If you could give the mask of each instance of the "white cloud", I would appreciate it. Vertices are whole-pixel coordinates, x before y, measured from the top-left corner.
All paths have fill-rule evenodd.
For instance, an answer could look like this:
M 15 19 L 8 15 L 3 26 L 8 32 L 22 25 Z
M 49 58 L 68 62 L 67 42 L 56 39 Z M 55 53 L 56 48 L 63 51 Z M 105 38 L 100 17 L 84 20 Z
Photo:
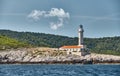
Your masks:
M 48 10 L 48 14 L 45 15 L 48 17 L 56 17 L 54 16 L 61 18 L 69 18 L 70 17 L 68 12 L 65 12 L 63 9 L 59 8 L 61 9 L 56 8 L 52 8 L 49 12 Z
M 43 17 L 46 12 L 45 11 L 33 10 L 28 16 L 29 18 L 33 18 L 35 20 L 39 20 L 42 15 Z
M 57 22 L 53 21 L 55 22 L 49 22 L 50 24 L 50 28 L 54 30 L 57 30 L 58 28 L 63 26 L 64 24 L 64 22 L 65 20 L 70 18 L 70 16 L 68 12 L 65 12 L 61 7 L 60 9 L 56 8 L 51 8 L 51 10 L 50 11 L 46 11 L 34 10 L 28 15 L 28 17 L 34 19 L 34 20 L 38 20 L 42 17 L 47 18 L 51 17 L 52 18 L 57 17 L 58 21 L 57 19 Z
M 56 23 L 52 22 L 50 24 L 50 28 L 54 30 L 56 30 L 60 27 L 63 26 L 63 20 L 61 19 L 58 20 L 60 21 Z

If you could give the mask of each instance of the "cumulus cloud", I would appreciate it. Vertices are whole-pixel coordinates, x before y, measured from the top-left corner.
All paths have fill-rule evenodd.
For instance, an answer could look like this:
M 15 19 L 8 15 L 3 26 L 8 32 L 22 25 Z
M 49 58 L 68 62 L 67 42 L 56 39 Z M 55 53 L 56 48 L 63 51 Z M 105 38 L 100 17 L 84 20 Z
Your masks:
M 39 20 L 41 16 L 42 16 L 47 13 L 45 11 L 33 10 L 28 16 L 29 18 L 33 18 L 35 20 Z
M 60 27 L 63 26 L 63 19 L 58 19 L 60 20 L 56 23 L 52 22 L 50 24 L 51 29 L 56 30 Z
M 55 8 L 53 8 L 49 11 L 47 12 L 49 13 L 44 16 L 51 17 L 56 17 L 54 16 L 61 18 L 69 18 L 69 13 L 64 11 L 64 10 L 60 8 L 61 9 Z
M 52 18 L 57 17 L 57 21 L 55 22 L 56 21 L 50 22 L 49 21 L 50 25 L 50 28 L 54 30 L 57 30 L 58 28 L 63 26 L 64 25 L 64 21 L 70 18 L 70 16 L 68 12 L 65 12 L 61 7 L 60 9 L 56 8 L 51 8 L 51 10 L 50 11 L 46 11 L 34 10 L 28 15 L 28 17 L 34 19 L 34 20 L 38 20 L 42 17 L 47 18 L 51 17 Z

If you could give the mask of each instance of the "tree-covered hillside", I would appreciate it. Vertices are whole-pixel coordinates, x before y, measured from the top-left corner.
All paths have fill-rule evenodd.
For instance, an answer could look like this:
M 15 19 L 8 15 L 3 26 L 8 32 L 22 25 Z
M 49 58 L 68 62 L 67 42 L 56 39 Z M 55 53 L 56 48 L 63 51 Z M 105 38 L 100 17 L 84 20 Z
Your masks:
M 0 50 L 10 49 L 11 48 L 15 48 L 28 47 L 28 44 L 24 42 L 21 42 L 15 39 L 7 37 L 8 36 L 1 36 L 0 34 Z
M 85 43 L 92 53 L 93 52 L 98 53 L 109 54 L 120 55 L 120 37 L 106 37 L 102 38 L 85 38 L 84 42 L 85 40 Z
M 56 47 L 60 47 L 64 45 L 77 45 L 77 38 L 72 38 L 64 36 L 54 35 L 50 34 L 40 33 L 26 32 L 19 32 L 7 30 L 0 30 L 0 35 L 6 36 L 17 39 L 18 40 L 27 42 L 32 45 L 37 46 L 41 46 Z
M 27 43 L 32 45 L 35 46 L 42 46 L 53 47 L 57 48 L 62 46 L 65 45 L 77 45 L 78 43 L 78 39 L 77 37 L 71 38 L 73 37 L 62 36 L 49 34 L 41 33 L 25 32 L 19 32 L 7 30 L 0 30 L 0 35 L 5 36 L 16 39 L 17 40 L 27 42 Z M 120 37 L 106 37 L 104 38 L 84 38 L 84 42 L 90 50 L 91 52 L 102 53 L 111 54 L 120 55 Z

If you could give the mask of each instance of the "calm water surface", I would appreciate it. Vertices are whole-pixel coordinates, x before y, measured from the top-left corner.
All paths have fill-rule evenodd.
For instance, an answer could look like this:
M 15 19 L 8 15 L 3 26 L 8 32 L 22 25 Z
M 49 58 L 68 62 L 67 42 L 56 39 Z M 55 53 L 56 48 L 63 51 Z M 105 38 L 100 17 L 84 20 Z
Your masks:
M 34 64 L 28 65 L 15 65 L 11 64 L 13 65 L 0 65 L 0 76 L 120 76 L 120 65 L 85 65 L 75 64 L 77 65 L 73 64 L 72 65 L 62 64 L 50 64 L 52 65 L 48 64 L 49 65 L 45 64 L 43 65 L 38 64 L 34 65 L 36 64 L 32 65 Z

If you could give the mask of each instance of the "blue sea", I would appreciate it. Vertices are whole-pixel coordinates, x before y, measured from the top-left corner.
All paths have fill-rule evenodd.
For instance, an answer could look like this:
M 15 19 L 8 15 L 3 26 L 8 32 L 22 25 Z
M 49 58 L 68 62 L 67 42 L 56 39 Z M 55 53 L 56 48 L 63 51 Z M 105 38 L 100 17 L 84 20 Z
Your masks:
M 70 65 L 66 64 L 24 64 L 26 65 L 22 64 L 23 65 L 17 64 L 12 64 L 6 65 L 7 64 L 3 65 L 0 65 L 0 76 L 120 76 L 120 65 L 102 65 L 104 64 L 100 65 L 90 65 L 74 64 L 68 64 Z

